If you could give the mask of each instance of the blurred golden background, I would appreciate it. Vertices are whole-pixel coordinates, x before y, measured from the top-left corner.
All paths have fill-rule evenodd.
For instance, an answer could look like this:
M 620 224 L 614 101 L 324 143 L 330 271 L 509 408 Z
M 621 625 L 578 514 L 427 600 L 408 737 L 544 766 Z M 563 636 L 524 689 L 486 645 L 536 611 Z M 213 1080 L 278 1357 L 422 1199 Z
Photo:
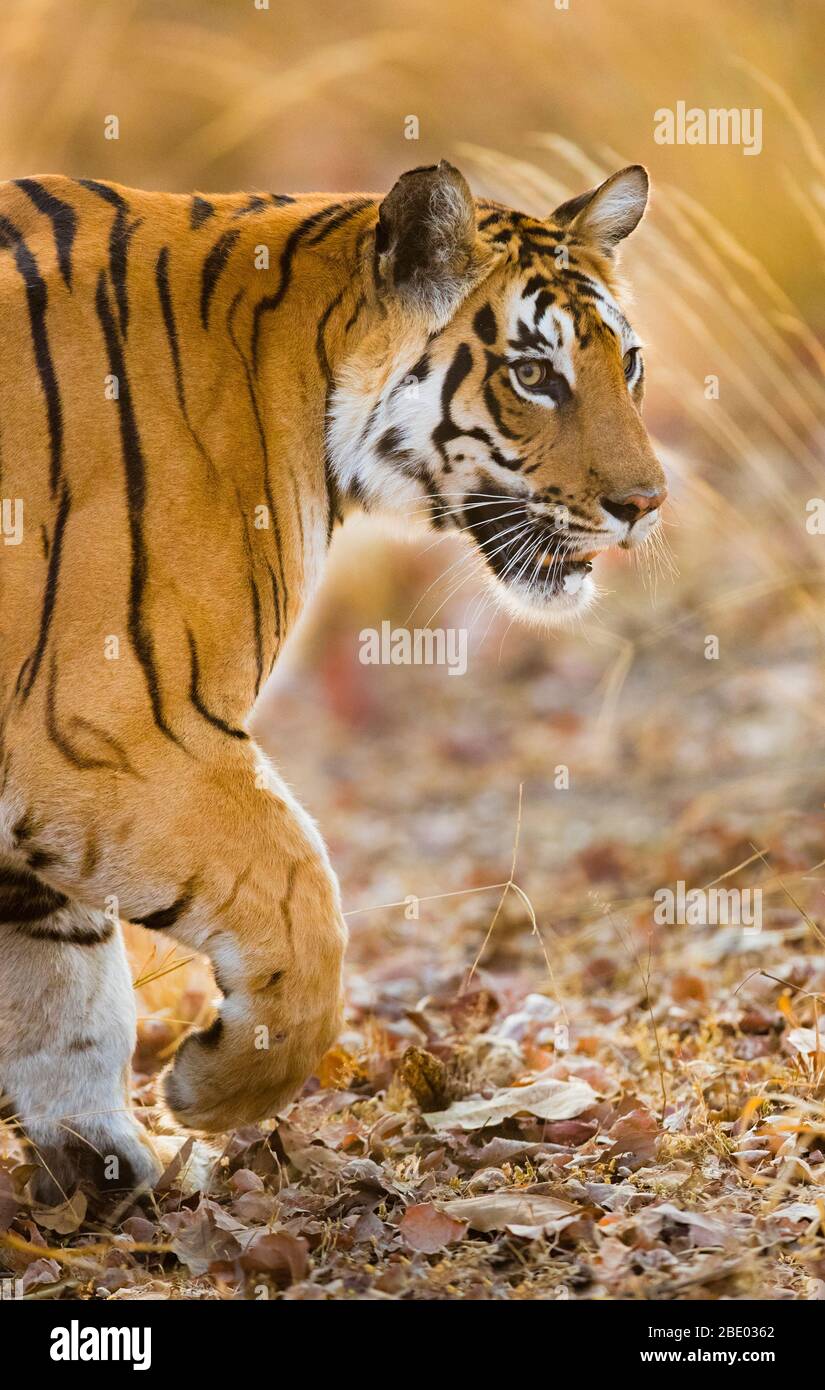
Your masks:
M 467 585 L 449 595 L 458 542 L 402 541 L 355 521 L 336 540 L 327 586 L 257 716 L 262 741 L 320 823 L 331 845 L 353 931 L 350 989 L 353 1010 L 387 1012 L 472 963 L 487 928 L 491 897 L 463 891 L 507 878 L 519 785 L 525 785 L 518 872 L 533 901 L 560 987 L 574 994 L 607 980 L 597 962 L 616 949 L 604 916 L 606 899 L 627 905 L 627 930 L 648 940 L 650 891 L 677 876 L 703 883 L 750 860 L 741 882 L 763 881 L 775 909 L 773 949 L 784 960 L 787 902 L 771 874 L 775 867 L 823 906 L 812 866 L 822 855 L 824 536 L 808 532 L 806 503 L 825 492 L 825 157 L 816 138 L 825 114 L 825 7 L 800 0 L 697 0 L 686 9 L 648 0 L 523 0 L 516 6 L 489 0 L 325 0 L 260 8 L 251 0 L 7 0 L 0 13 L 0 145 L 3 177 L 57 172 L 161 189 L 386 190 L 403 169 L 446 156 L 461 166 L 475 189 L 540 214 L 627 161 L 645 162 L 653 176 L 653 207 L 624 255 L 636 323 L 647 341 L 648 421 L 671 477 L 668 567 L 616 558 L 604 565 L 605 597 L 576 631 L 549 636 L 513 627 Z M 181 971 L 134 931 L 133 952 L 142 985 L 146 1053 L 163 1054 L 183 1024 L 209 1007 L 207 976 L 194 962 Z M 363 667 L 357 659 L 360 629 L 412 622 L 470 626 L 469 672 L 453 680 L 442 667 Z M 686 103 L 763 110 L 763 151 L 749 158 L 741 148 L 655 144 L 654 112 Z M 484 959 L 534 989 L 545 980 L 545 963 L 525 911 L 508 908 Z M 400 910 L 359 911 L 400 897 L 446 894 L 409 921 Z M 685 937 L 666 933 L 650 946 L 656 962 L 684 961 Z M 104 119 L 119 116 L 119 140 L 104 140 Z M 719 658 L 706 658 L 706 637 L 718 637 Z M 569 768 L 569 789 L 558 787 L 558 767 Z M 405 138 L 416 116 L 419 139 Z

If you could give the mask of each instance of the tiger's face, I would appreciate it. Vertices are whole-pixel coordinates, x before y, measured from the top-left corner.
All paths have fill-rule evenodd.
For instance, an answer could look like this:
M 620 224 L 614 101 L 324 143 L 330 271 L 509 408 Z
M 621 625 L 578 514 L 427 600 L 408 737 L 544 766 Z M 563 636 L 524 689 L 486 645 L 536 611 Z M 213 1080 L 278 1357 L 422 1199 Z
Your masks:
M 475 206 L 460 173 L 444 164 L 404 176 L 382 203 L 374 250 L 375 320 L 333 400 L 331 439 L 342 482 L 368 507 L 423 518 L 435 529 L 459 529 L 470 538 L 507 606 L 527 617 L 551 623 L 584 610 L 596 591 L 591 571 L 598 553 L 612 546 L 637 547 L 653 532 L 666 494 L 665 478 L 640 417 L 645 372 L 642 345 L 617 300 L 611 262 L 615 245 L 639 222 L 647 198 L 647 175 L 635 165 L 541 221 L 491 204 Z

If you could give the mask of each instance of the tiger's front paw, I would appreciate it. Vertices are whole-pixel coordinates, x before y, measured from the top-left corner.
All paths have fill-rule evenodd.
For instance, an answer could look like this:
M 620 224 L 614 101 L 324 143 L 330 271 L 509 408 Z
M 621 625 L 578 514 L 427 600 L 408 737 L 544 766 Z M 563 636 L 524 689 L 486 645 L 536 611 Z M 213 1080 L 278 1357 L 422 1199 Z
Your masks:
M 276 1018 L 268 1023 L 250 1021 L 252 1010 L 246 1008 L 240 1014 L 236 995 L 209 1028 L 185 1038 L 161 1081 L 167 1104 L 179 1122 L 189 1128 L 213 1134 L 273 1116 L 294 1098 L 340 1031 L 342 1016 L 341 1000 L 336 998 L 327 1008 L 290 1025 Z

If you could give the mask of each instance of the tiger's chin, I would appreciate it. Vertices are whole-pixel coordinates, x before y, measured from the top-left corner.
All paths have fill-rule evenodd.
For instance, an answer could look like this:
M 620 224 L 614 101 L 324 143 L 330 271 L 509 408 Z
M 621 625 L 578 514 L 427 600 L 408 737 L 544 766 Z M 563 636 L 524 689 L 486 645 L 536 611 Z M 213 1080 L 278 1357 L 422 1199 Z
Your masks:
M 517 620 L 539 627 L 549 628 L 563 626 L 584 614 L 598 596 L 598 588 L 589 572 L 583 566 L 571 565 L 565 572 L 554 577 L 551 585 L 540 579 L 531 583 L 510 583 L 496 579 L 492 580 L 501 606 Z

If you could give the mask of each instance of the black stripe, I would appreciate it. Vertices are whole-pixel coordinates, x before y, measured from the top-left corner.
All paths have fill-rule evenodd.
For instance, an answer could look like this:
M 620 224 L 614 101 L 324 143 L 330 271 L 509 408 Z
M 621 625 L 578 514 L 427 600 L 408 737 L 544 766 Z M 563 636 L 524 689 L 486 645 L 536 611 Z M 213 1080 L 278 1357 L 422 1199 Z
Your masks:
M 457 391 L 472 369 L 474 357 L 467 343 L 461 343 L 458 348 L 445 376 L 441 393 L 442 418 L 431 434 L 432 441 L 449 468 L 449 458 L 446 447 L 447 443 L 454 438 L 463 437 L 481 441 L 488 447 L 492 461 L 513 472 L 522 467 L 523 459 L 509 460 L 497 448 L 488 431 L 479 426 L 469 427 L 458 427 L 452 417 L 452 401 Z
M 46 731 L 50 740 L 69 763 L 81 770 L 105 770 L 127 773 L 137 776 L 121 743 L 86 719 L 75 715 L 70 717 L 65 728 L 61 729 L 58 720 L 56 704 L 57 692 L 57 663 L 54 651 L 51 657 L 46 697 Z M 71 728 L 103 747 L 108 755 L 92 754 L 79 748 L 68 736 L 67 728 Z
M 597 298 L 601 298 L 602 291 L 602 287 L 595 279 L 571 266 L 563 271 L 565 282 L 572 281 L 586 291 L 593 295 Z
M 390 458 L 397 454 L 403 447 L 402 437 L 398 427 L 390 427 L 379 437 L 374 446 L 376 450 L 382 457 Z
M 27 178 L 16 180 L 17 186 L 27 195 L 36 208 L 51 219 L 59 268 L 63 279 L 68 288 L 72 288 L 72 251 L 78 223 L 77 214 L 72 206 L 51 193 L 41 184 L 35 180 Z
M 248 738 L 248 734 L 243 730 L 233 726 L 210 711 L 204 702 L 200 687 L 200 667 L 197 649 L 194 636 L 187 624 L 186 629 L 190 652 L 190 698 L 191 702 L 200 715 L 212 725 L 226 734 L 232 737 L 243 740 Z
M 373 200 L 365 198 L 361 198 L 353 201 L 331 216 L 328 222 L 306 242 L 306 246 L 314 246 L 320 243 L 368 206 L 374 205 Z
M 345 336 L 351 331 L 365 306 L 366 306 L 366 295 L 362 292 L 358 297 L 353 310 L 345 326 L 344 330 Z
M 194 878 L 189 880 L 180 896 L 166 908 L 160 909 L 140 917 L 133 917 L 128 920 L 152 930 L 163 930 L 175 924 L 188 909 L 193 899 L 197 880 Z
M 146 503 L 146 469 L 124 358 L 106 291 L 105 272 L 100 271 L 96 295 L 96 307 L 108 353 L 110 372 L 119 381 L 118 406 L 122 451 L 126 481 L 126 491 L 131 547 L 128 628 L 131 643 L 144 674 L 155 722 L 159 730 L 176 745 L 182 746 L 181 742 L 168 725 L 164 716 L 155 659 L 154 643 L 143 612 L 143 603 L 148 574 L 148 559 L 144 533 L 144 514 Z
M 99 933 L 92 929 L 72 928 L 66 931 L 59 931 L 46 928 L 32 928 L 26 927 L 20 928 L 21 933 L 30 939 L 50 942 L 56 944 L 88 947 L 102 945 L 111 939 L 114 929 L 112 923 L 107 923 L 106 928 Z
M 222 234 L 211 248 L 204 261 L 201 280 L 200 314 L 203 327 L 207 330 L 211 301 L 221 275 L 225 269 L 231 252 L 240 235 L 239 229 L 231 229 Z
M 87 836 L 84 848 L 81 866 L 81 873 L 83 877 L 89 877 L 94 871 L 99 861 L 99 846 L 97 838 L 94 831 L 90 831 Z
M 226 899 L 217 906 L 213 915 L 217 916 L 229 911 L 235 904 L 241 889 L 248 879 L 253 867 L 250 862 L 236 877 Z M 222 994 L 228 995 L 229 990 L 222 981 L 218 979 L 218 974 L 213 961 L 213 972 Z
M 243 217 L 257 213 L 271 206 L 271 198 L 265 195 L 255 194 L 249 196 L 245 205 L 233 211 L 231 215 L 233 221 Z
M 448 369 L 443 382 L 441 399 L 444 412 L 449 413 L 452 401 L 460 385 L 470 372 L 472 368 L 472 354 L 469 346 L 465 343 L 460 344 Z
M 244 297 L 244 291 L 240 289 L 234 298 L 227 316 L 227 331 L 234 350 L 242 364 L 245 381 L 262 453 L 264 490 L 272 526 L 283 601 L 283 617 L 286 622 L 289 600 L 289 592 L 285 577 L 280 529 L 269 477 L 269 457 L 266 436 L 260 412 L 255 385 L 249 363 L 237 340 L 234 329 L 234 317 Z M 277 642 L 280 646 L 282 627 L 280 597 L 277 587 L 273 582 L 273 600 L 276 623 Z M 239 509 L 243 518 L 243 510 L 239 500 Z
M 508 338 L 508 344 L 511 348 L 521 351 L 546 348 L 547 344 L 547 339 L 535 329 L 531 329 L 523 320 L 519 318 L 515 337 Z
M 43 827 L 41 820 L 31 810 L 27 810 L 15 823 L 12 828 L 12 836 L 18 847 L 42 831 Z
M 179 338 L 175 317 L 168 272 L 169 258 L 169 246 L 164 246 L 158 254 L 155 269 L 155 277 L 164 325 L 171 355 L 177 400 L 188 432 L 195 446 L 212 474 L 218 473 L 214 463 L 191 422 L 186 398 Z
M 452 401 L 457 391 L 472 369 L 472 353 L 467 343 L 461 343 L 457 349 L 443 380 L 441 395 L 442 418 L 432 433 L 432 441 L 447 463 L 446 445 L 447 441 L 465 432 L 457 429 L 452 419 L 451 413 Z
M 190 229 L 197 230 L 210 218 L 215 215 L 215 208 L 213 204 L 199 195 L 194 195 L 191 202 L 190 213 Z
M 188 424 L 188 417 L 183 380 L 178 336 L 168 277 L 169 247 L 165 245 L 158 254 L 155 270 L 156 282 L 166 334 L 172 360 L 177 399 L 182 413 Z
M 321 316 L 317 328 L 315 349 L 320 369 L 326 384 L 323 433 L 324 437 L 324 471 L 327 500 L 327 540 L 330 540 L 336 521 L 341 519 L 339 492 L 328 445 L 329 404 L 333 381 L 333 376 L 326 348 L 325 335 L 328 323 L 332 315 L 343 299 L 348 287 L 346 285 L 328 305 Z
M 501 412 L 501 405 L 493 389 L 492 382 L 487 380 L 483 388 L 483 399 L 488 410 L 499 433 L 503 436 L 510 439 L 518 439 L 519 435 L 504 422 Z
M 109 264 L 118 310 L 121 331 L 125 338 L 128 332 L 129 309 L 126 287 L 126 261 L 129 241 L 140 223 L 140 219 L 127 227 L 128 202 L 110 185 L 95 180 L 78 179 L 79 184 L 115 208 L 115 214 L 110 231 L 109 246 Z
M 300 866 L 299 861 L 292 861 L 289 866 L 285 891 L 280 904 L 280 911 L 283 917 L 287 931 L 287 936 L 291 952 L 294 957 L 292 906 L 292 901 L 298 869 Z
M 52 545 L 50 553 L 37 642 L 34 651 L 21 668 L 17 682 L 17 689 L 24 702 L 28 698 L 40 668 L 47 643 L 55 606 L 62 556 L 64 534 L 71 506 L 71 495 L 65 479 L 62 484 Z
M 79 179 L 75 181 L 81 186 L 92 192 L 114 207 L 124 211 L 128 211 L 128 202 L 111 186 L 96 180 L 86 179 Z
M 540 274 L 534 274 L 526 283 L 522 291 L 522 298 L 529 298 L 538 293 L 548 289 L 548 282 L 545 276 Z
M 99 933 L 92 928 L 72 927 L 64 931 L 46 927 L 19 926 L 18 931 L 29 939 L 57 944 L 88 947 L 102 945 L 111 939 L 114 929 L 113 924 L 107 921 Z
M 254 556 L 248 532 L 245 525 L 244 536 L 244 541 L 248 562 L 248 583 L 252 608 L 253 627 L 256 667 L 255 695 L 258 695 L 263 679 L 263 640 L 261 607 L 260 596 L 254 571 Z
M 34 871 L 53 866 L 61 862 L 61 856 L 54 852 L 43 848 L 34 848 L 25 855 L 28 866 Z
M 7 924 L 37 921 L 52 914 L 65 906 L 68 900 L 65 896 L 53 890 L 29 872 L 8 867 L 0 867 L 0 923 Z
M 543 243 L 549 242 L 552 246 L 567 236 L 566 232 L 535 224 L 522 229 L 522 238 L 526 245 L 533 243 L 533 248 L 542 253 L 546 253 L 547 247 Z
M 300 502 L 300 497 L 296 478 L 294 474 L 290 475 L 291 480 L 295 512 L 299 529 L 300 547 L 300 552 L 303 559 L 305 540 L 303 518 Z
M 348 287 L 346 285 L 329 303 L 322 314 L 317 325 L 315 347 L 316 355 L 322 375 L 328 388 L 332 385 L 333 379 L 325 344 L 325 333 L 330 317 L 341 302 Z
M 127 285 L 127 262 L 129 245 L 135 232 L 142 223 L 143 219 L 139 217 L 127 226 L 125 213 L 119 209 L 113 221 L 110 234 L 109 249 L 110 274 L 117 304 L 121 332 L 124 340 L 128 337 L 129 317 L 129 309 Z
M 551 290 L 547 289 L 540 292 L 536 297 L 534 312 L 535 323 L 540 323 L 546 312 L 555 302 L 555 294 Z
M 425 352 L 414 365 L 408 375 L 412 376 L 416 381 L 419 384 L 428 377 L 431 367 L 429 355 Z M 400 384 L 404 384 L 403 380 Z
M 80 760 L 78 765 L 85 768 L 106 767 L 135 776 L 140 776 L 131 765 L 125 749 L 120 741 L 81 716 L 73 715 L 68 721 L 69 727 L 102 744 L 112 755 L 112 759 L 96 758 L 85 755 L 78 755 Z
M 253 370 L 257 371 L 261 324 L 264 314 L 275 311 L 279 306 L 287 292 L 291 282 L 293 260 L 302 240 L 306 238 L 312 231 L 331 217 L 338 205 L 333 204 L 310 215 L 294 228 L 287 239 L 282 251 L 280 261 L 280 281 L 278 289 L 274 293 L 260 299 L 254 308 L 251 344 L 251 351 Z
M 0 248 L 13 250 L 17 269 L 24 281 L 35 360 L 46 404 L 50 446 L 50 487 L 52 495 L 56 493 L 62 465 L 63 437 L 63 422 L 61 402 L 46 327 L 46 317 L 48 298 L 46 283 L 41 276 L 36 261 L 17 228 L 4 217 L 0 216 Z
M 216 1047 L 220 1042 L 224 1026 L 222 1018 L 218 1015 L 209 1027 L 192 1035 L 195 1042 L 200 1045 L 209 1048 Z
M 473 328 L 482 341 L 488 346 L 494 344 L 497 334 L 497 326 L 495 314 L 490 303 L 485 303 L 477 312 L 473 320 Z

